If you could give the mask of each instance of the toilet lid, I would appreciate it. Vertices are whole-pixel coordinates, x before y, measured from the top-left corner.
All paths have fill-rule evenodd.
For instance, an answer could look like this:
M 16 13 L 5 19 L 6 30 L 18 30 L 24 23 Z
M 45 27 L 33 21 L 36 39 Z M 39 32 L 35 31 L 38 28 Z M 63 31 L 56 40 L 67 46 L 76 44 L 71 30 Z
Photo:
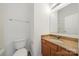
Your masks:
M 15 56 L 27 56 L 28 55 L 28 51 L 24 48 L 20 48 L 22 49 L 17 50 L 14 55 Z

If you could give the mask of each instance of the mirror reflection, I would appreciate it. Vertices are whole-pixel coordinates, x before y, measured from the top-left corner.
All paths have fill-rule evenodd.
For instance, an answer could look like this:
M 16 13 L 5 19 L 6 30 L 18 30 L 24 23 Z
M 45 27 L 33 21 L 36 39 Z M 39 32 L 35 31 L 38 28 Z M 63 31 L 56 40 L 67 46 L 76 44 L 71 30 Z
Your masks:
M 50 32 L 53 33 L 53 32 L 56 33 L 71 34 L 79 35 L 79 3 L 69 3 L 71 4 L 64 3 L 66 4 L 56 3 L 58 4 L 54 3 L 56 4 L 52 4 L 51 9 L 50 18 L 49 16 L 50 20 L 50 24 L 49 22 L 50 26 Z

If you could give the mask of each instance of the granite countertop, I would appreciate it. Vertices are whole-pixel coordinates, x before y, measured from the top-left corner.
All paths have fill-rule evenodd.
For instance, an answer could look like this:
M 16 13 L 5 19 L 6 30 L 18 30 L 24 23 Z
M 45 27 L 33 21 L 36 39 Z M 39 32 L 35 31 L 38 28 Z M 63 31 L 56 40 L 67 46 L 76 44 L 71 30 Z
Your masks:
M 79 35 L 75 35 L 65 34 L 58 33 L 54 33 L 52 34 L 59 35 L 69 37 L 79 39 Z
M 62 36 L 73 38 L 79 39 L 79 35 L 72 35 L 68 34 L 56 33 L 49 33 L 46 35 L 53 35 L 51 34 Z M 42 34 L 45 35 L 47 34 Z

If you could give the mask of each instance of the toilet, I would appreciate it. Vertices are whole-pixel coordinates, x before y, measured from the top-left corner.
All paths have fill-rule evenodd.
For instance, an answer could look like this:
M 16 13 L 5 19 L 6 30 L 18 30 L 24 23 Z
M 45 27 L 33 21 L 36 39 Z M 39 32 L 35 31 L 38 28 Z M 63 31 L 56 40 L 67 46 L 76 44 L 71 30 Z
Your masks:
M 22 39 L 20 40 L 18 40 L 14 41 L 14 45 L 16 50 L 13 56 L 27 56 L 28 54 L 28 52 L 26 48 L 25 47 L 26 41 Z

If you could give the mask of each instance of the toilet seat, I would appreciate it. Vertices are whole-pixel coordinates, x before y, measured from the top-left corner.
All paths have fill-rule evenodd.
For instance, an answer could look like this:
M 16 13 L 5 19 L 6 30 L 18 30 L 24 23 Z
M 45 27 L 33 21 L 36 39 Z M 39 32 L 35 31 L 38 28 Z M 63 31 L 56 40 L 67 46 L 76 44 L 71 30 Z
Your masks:
M 28 52 L 26 48 L 22 48 L 18 50 L 17 50 L 13 56 L 27 56 L 28 54 Z

